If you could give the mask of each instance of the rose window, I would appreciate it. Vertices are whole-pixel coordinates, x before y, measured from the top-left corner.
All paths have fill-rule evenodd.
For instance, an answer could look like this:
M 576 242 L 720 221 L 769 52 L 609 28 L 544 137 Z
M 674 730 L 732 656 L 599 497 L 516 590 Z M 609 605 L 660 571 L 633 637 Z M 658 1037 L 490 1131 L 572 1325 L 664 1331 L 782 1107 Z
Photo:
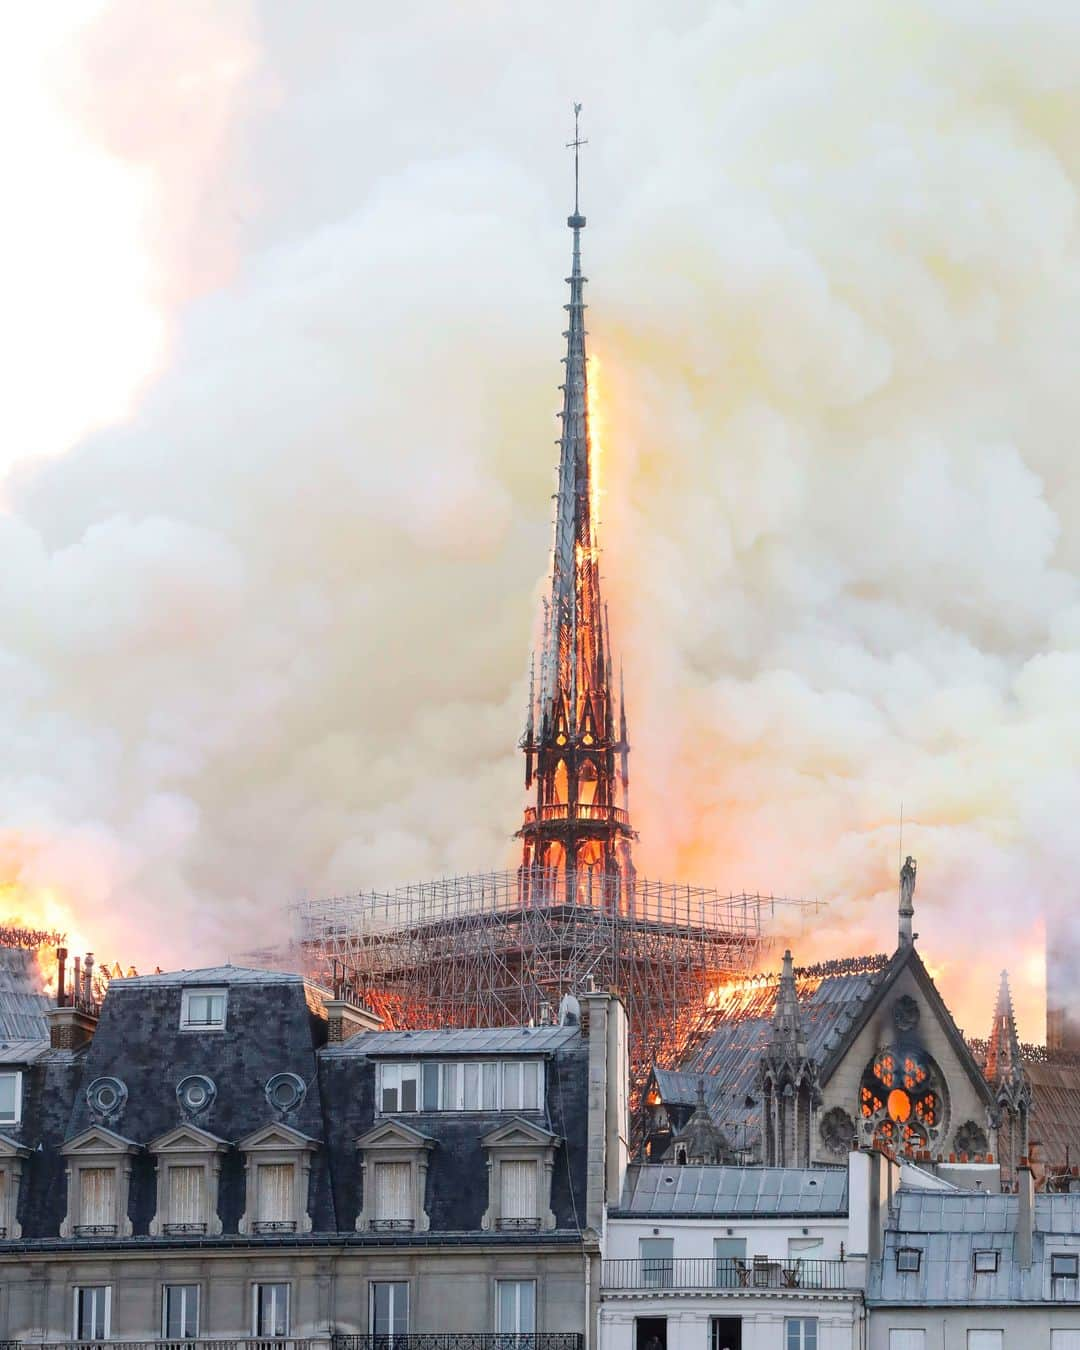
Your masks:
M 860 1118 L 864 1135 L 871 1136 L 876 1143 L 901 1151 L 926 1147 L 941 1135 L 944 1124 L 945 1099 L 937 1067 L 927 1054 L 919 1048 L 891 1046 L 879 1051 L 864 1073 L 860 1089 Z

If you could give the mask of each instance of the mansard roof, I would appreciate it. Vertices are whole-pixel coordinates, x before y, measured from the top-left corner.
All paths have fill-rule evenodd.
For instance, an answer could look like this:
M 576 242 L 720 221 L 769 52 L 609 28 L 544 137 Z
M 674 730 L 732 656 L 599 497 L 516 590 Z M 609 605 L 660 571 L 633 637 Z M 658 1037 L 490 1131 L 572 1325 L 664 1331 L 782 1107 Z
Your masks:
M 846 1167 L 788 1168 L 767 1167 L 646 1164 L 629 1167 L 619 1205 L 610 1211 L 612 1217 L 646 1216 L 734 1218 L 796 1216 L 841 1217 L 848 1213 L 848 1172 Z

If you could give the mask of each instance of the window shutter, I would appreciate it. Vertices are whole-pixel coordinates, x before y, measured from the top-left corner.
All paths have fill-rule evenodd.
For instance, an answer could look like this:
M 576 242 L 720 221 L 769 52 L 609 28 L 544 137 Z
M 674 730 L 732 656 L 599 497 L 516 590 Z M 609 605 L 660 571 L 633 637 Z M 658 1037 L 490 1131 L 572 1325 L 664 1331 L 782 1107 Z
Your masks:
M 374 1217 L 378 1220 L 406 1220 L 414 1218 L 411 1192 L 412 1168 L 409 1162 L 381 1162 L 375 1164 L 375 1210 Z
M 115 1186 L 116 1174 L 114 1168 L 83 1168 L 79 1170 L 80 1190 L 79 1226 L 112 1226 L 116 1224 L 115 1201 Z
M 287 1222 L 293 1220 L 292 1201 L 293 1164 L 289 1163 L 259 1164 L 258 1171 L 257 1222 Z
M 505 1160 L 500 1164 L 501 1188 L 501 1200 L 500 1211 L 502 1219 L 538 1219 L 537 1196 L 537 1164 L 530 1160 Z
M 169 1197 L 168 1220 L 169 1224 L 200 1224 L 205 1222 L 203 1198 L 204 1192 L 204 1169 L 199 1166 L 174 1166 L 169 1168 Z

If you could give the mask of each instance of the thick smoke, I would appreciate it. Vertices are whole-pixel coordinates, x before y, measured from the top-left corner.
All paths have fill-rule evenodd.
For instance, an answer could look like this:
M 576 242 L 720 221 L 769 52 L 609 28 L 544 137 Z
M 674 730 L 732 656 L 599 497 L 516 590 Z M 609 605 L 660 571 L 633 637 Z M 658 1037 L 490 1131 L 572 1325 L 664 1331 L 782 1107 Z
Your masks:
M 124 0 L 77 36 L 66 72 L 66 106 L 101 148 L 150 183 L 142 234 L 169 352 L 129 418 L 74 443 L 61 458 L 17 464 L 3 488 L 0 591 L 0 879 L 32 918 L 53 894 L 107 957 L 166 964 L 242 951 L 281 933 L 290 899 L 508 864 L 518 817 L 526 661 L 549 536 L 569 184 L 563 141 L 574 96 L 586 102 L 585 210 L 591 341 L 602 379 L 607 583 L 625 664 L 633 740 L 632 799 L 645 873 L 831 901 L 796 951 L 803 959 L 893 947 L 901 802 L 905 850 L 920 858 L 916 929 L 945 994 L 971 1032 L 987 1023 L 999 966 L 1012 967 L 1024 1036 L 1042 1038 L 1039 910 L 1069 911 L 1079 870 L 1080 488 L 1072 467 L 1080 343 L 1080 12 L 1065 0 L 943 0 L 489 6 L 185 6 L 183 14 Z

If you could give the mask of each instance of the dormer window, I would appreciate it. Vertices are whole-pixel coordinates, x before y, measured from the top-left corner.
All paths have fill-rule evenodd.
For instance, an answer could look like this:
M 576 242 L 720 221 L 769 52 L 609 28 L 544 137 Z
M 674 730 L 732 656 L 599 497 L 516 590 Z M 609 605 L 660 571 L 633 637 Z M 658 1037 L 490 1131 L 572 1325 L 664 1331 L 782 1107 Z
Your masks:
M 0 1072 L 0 1127 L 18 1125 L 21 1120 L 22 1076 L 21 1072 Z
M 218 1190 L 221 1165 L 228 1144 L 216 1136 L 189 1123 L 185 1123 L 152 1142 L 148 1147 L 156 1161 L 157 1181 L 157 1208 L 149 1229 L 151 1236 L 218 1235 L 223 1231 L 218 1212 Z
M 896 1252 L 896 1269 L 898 1273 L 919 1273 L 921 1266 L 921 1258 L 922 1252 L 920 1248 L 908 1247 L 899 1247 Z
M 542 1110 L 544 1094 L 544 1063 L 540 1060 L 514 1060 L 487 1062 L 468 1060 L 415 1063 L 382 1063 L 379 1067 L 379 1101 L 381 1114 L 453 1112 L 532 1112 Z
M 429 1217 L 425 1208 L 426 1181 L 429 1155 L 436 1142 L 403 1122 L 393 1120 L 379 1123 L 355 1142 L 361 1159 L 362 1205 L 356 1221 L 357 1231 L 386 1232 L 428 1231 Z
M 555 1153 L 562 1141 L 553 1133 L 521 1118 L 516 1118 L 481 1137 L 481 1144 L 487 1154 L 489 1186 L 488 1205 L 481 1222 L 482 1229 L 501 1231 L 547 1231 L 555 1228 L 556 1220 L 551 1208 L 551 1187 Z
M 133 1155 L 141 1150 L 139 1145 L 101 1126 L 93 1126 L 63 1145 L 62 1152 L 67 1161 L 67 1211 L 60 1230 L 60 1237 L 97 1238 L 131 1236 L 132 1226 L 128 1213 L 128 1195 Z
M 310 1232 L 312 1227 L 308 1207 L 311 1155 L 318 1146 L 318 1142 L 282 1122 L 264 1127 L 240 1142 L 239 1146 L 245 1158 L 246 1186 L 246 1206 L 238 1228 L 241 1233 L 260 1235 Z
M 1052 1253 L 1051 1258 L 1051 1276 L 1055 1279 L 1059 1278 L 1076 1279 L 1078 1275 L 1078 1266 L 1080 1259 L 1077 1255 L 1065 1253 Z
M 223 1029 L 226 1024 L 227 1002 L 227 990 L 223 988 L 191 988 L 182 991 L 180 1028 L 187 1030 L 210 1030 Z
M 16 1217 L 19 1192 L 23 1163 L 30 1155 L 30 1149 L 0 1132 L 0 1239 L 10 1240 L 21 1236 L 21 1230 Z

